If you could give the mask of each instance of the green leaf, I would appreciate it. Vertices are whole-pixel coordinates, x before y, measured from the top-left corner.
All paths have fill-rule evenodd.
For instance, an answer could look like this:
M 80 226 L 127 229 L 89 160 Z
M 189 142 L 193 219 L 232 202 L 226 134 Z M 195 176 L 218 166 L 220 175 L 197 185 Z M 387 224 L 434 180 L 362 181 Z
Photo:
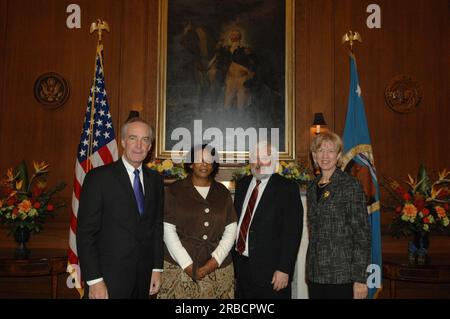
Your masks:
M 425 166 L 422 163 L 419 168 L 417 179 L 418 182 L 416 191 L 422 194 L 427 195 L 428 195 L 427 198 L 431 193 L 431 187 L 430 180 L 427 174 Z
M 17 171 L 19 174 L 19 179 L 23 181 L 21 189 L 21 191 L 26 192 L 27 190 L 29 181 L 28 180 L 28 174 L 27 167 L 25 161 L 22 161 L 20 165 L 17 167 Z

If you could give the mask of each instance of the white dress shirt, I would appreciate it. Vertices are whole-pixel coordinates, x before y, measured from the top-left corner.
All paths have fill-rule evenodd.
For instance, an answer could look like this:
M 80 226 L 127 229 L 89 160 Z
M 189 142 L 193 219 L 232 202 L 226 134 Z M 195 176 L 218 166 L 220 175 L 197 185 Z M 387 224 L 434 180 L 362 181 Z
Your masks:
M 128 163 L 126 159 L 122 156 L 122 160 L 127 171 L 132 187 L 133 187 L 134 181 L 134 176 L 135 178 L 134 172 L 136 168 L 129 163 Z M 137 168 L 139 171 L 139 176 L 140 180 L 143 190 L 144 195 L 145 195 L 145 191 L 143 177 L 142 168 L 142 164 Z

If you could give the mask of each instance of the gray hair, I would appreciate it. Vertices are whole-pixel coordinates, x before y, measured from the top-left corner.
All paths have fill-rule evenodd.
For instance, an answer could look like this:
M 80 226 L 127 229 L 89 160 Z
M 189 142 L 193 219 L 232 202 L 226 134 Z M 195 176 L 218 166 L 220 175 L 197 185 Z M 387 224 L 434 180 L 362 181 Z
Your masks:
M 121 139 L 124 140 L 125 140 L 129 124 L 138 122 L 141 123 L 145 124 L 148 127 L 149 131 L 149 137 L 152 142 L 154 137 L 154 133 L 153 129 L 149 123 L 143 119 L 138 117 L 134 117 L 129 120 L 124 124 L 122 125 L 121 130 Z
M 251 150 L 249 154 L 250 163 L 251 162 L 256 162 L 257 160 L 258 155 L 269 155 L 271 160 L 273 161 L 277 161 L 278 159 L 278 151 L 276 147 L 274 145 L 267 141 L 263 140 L 264 141 L 259 141 Z M 270 156 L 268 153 L 269 149 L 270 151 Z

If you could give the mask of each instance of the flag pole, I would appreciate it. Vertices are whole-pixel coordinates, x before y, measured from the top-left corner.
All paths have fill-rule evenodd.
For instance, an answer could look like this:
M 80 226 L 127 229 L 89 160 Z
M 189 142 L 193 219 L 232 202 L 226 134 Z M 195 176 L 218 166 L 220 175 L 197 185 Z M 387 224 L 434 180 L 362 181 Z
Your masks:
M 103 70 L 102 56 L 103 46 L 102 39 L 102 35 L 103 31 L 110 32 L 109 24 L 105 21 L 98 18 L 96 22 L 91 23 L 90 30 L 90 34 L 97 31 L 98 38 L 96 51 L 99 56 L 101 64 Z M 90 114 L 91 116 L 89 129 L 91 133 L 89 136 L 89 144 L 87 157 L 88 159 L 91 157 L 93 150 L 93 134 L 94 136 L 93 129 L 94 125 L 95 105 L 95 97 L 96 93 L 95 90 L 91 90 L 91 110 Z M 93 168 L 90 160 L 88 160 L 87 165 L 87 172 Z M 96 76 L 95 71 L 96 67 L 95 65 L 94 71 L 93 84 L 96 80 Z

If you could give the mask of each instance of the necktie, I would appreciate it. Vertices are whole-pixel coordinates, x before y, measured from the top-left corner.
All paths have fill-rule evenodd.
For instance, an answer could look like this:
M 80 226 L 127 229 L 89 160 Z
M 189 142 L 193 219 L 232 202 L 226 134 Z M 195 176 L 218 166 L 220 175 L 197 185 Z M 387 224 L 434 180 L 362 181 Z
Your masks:
M 144 197 L 143 188 L 139 177 L 140 171 L 137 169 L 135 169 L 134 174 L 133 188 L 138 208 L 140 214 L 141 216 L 144 212 Z
M 258 198 L 258 188 L 261 181 L 257 179 L 256 184 L 256 185 L 253 190 L 250 197 L 239 231 L 239 235 L 236 247 L 237 251 L 241 254 L 245 251 L 247 234 L 249 229 L 250 223 L 254 210 L 257 198 Z

